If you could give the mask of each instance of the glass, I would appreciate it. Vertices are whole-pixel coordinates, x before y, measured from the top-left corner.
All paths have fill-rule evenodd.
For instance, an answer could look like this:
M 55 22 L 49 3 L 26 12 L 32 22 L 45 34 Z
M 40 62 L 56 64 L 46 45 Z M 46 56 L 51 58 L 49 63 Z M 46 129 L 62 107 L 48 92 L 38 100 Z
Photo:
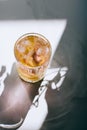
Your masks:
M 47 70 L 51 55 L 51 45 L 49 41 L 42 35 L 37 33 L 27 33 L 29 34 L 25 34 L 19 38 L 16 42 L 14 46 L 14 52 L 17 62 L 17 70 L 20 77 L 24 80 L 28 82 L 32 82 L 33 83 L 38 81 L 42 79 L 43 78 L 46 71 Z

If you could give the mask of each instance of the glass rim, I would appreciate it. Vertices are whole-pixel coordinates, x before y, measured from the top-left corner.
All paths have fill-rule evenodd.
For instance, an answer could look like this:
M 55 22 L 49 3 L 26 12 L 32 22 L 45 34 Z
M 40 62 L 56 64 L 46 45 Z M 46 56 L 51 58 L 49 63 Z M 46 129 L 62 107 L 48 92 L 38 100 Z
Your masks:
M 16 45 L 21 39 L 26 37 L 29 36 L 36 36 L 41 38 L 50 44 L 50 48 L 51 47 L 51 43 L 50 42 L 43 34 L 32 32 L 23 34 L 16 40 L 15 45 L 16 47 Z

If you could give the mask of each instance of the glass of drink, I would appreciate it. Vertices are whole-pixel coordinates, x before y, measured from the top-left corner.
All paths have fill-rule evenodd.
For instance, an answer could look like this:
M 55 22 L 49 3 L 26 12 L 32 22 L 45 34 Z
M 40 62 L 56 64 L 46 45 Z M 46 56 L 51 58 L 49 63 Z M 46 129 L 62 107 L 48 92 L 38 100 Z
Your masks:
M 47 38 L 40 34 L 36 33 L 29 33 L 22 35 L 16 42 L 14 46 L 14 54 L 17 61 L 16 66 L 17 64 L 17 70 L 20 77 L 25 81 L 33 83 L 38 81 L 42 79 L 44 77 L 46 70 L 47 70 L 51 55 L 51 45 Z

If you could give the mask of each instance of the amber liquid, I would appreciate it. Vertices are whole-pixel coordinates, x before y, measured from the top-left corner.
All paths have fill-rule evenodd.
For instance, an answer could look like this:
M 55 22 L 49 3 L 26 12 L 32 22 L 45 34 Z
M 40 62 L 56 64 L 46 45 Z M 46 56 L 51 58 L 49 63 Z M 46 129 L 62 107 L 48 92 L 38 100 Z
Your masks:
M 49 63 L 50 58 L 51 54 L 51 46 L 49 42 L 46 38 L 41 35 L 37 34 L 28 34 L 26 35 L 25 35 L 18 39 L 14 47 L 14 53 L 17 60 L 17 69 L 20 76 L 20 77 L 26 81 L 31 82 L 36 82 L 42 79 L 44 75 L 46 70 Z

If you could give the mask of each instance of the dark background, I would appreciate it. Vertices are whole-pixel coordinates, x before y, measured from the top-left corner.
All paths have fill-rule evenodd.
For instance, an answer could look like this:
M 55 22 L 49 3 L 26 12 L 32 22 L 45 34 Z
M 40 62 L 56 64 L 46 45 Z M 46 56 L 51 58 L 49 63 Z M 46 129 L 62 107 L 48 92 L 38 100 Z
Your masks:
M 55 54 L 54 60 L 59 64 L 62 66 L 68 66 L 69 70 L 65 81 L 61 91 L 60 92 L 58 98 L 60 98 L 61 103 L 62 102 L 60 106 L 56 108 L 55 109 L 57 113 L 57 115 L 52 111 L 54 108 L 51 108 L 51 105 L 49 105 L 49 101 L 48 99 L 49 113 L 47 119 L 41 129 L 42 130 L 86 130 L 87 128 L 87 76 L 87 35 L 86 37 L 87 31 L 87 13 L 86 9 L 87 5 L 87 1 L 85 0 L 0 0 L 0 20 L 16 20 L 43 19 L 67 19 L 67 26 L 63 36 L 60 42 L 60 44 Z M 55 118 L 52 119 L 50 113 L 53 113 Z

